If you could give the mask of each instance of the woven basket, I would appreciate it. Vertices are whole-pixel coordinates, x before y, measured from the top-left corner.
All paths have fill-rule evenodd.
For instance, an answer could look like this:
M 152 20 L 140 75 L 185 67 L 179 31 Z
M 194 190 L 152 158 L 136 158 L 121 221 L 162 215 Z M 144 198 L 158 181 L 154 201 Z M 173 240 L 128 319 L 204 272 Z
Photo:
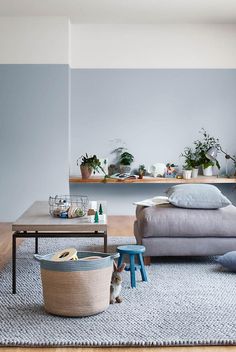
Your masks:
M 57 315 L 74 317 L 87 316 L 99 313 L 107 309 L 110 301 L 110 285 L 113 267 L 113 262 L 120 254 L 109 254 L 93 252 L 78 252 L 78 258 L 84 258 L 90 256 L 100 256 L 101 258 L 93 260 L 85 260 L 58 262 L 51 261 L 53 254 L 42 256 L 35 254 L 35 259 L 40 262 L 45 310 L 49 313 Z

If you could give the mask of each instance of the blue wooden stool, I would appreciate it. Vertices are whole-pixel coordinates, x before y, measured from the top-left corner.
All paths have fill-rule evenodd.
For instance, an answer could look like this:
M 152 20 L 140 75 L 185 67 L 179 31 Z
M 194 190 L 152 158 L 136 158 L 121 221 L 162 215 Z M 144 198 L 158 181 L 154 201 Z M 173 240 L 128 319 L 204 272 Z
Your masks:
M 124 255 L 128 255 L 129 256 L 130 264 L 126 266 L 125 271 L 130 271 L 131 275 L 131 287 L 134 288 L 136 287 L 135 270 L 140 270 L 142 278 L 142 281 L 148 281 L 143 259 L 142 253 L 145 251 L 145 247 L 141 245 L 123 245 L 125 246 L 121 246 L 117 247 L 117 252 L 121 254 L 118 260 L 118 268 L 122 263 Z M 135 264 L 135 255 L 137 255 L 139 264 Z

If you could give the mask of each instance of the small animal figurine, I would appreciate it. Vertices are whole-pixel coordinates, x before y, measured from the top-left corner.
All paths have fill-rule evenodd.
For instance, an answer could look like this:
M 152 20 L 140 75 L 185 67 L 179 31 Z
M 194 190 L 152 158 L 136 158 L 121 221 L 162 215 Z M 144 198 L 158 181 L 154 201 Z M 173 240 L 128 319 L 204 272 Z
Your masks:
M 122 298 L 121 298 L 120 294 L 122 286 L 122 279 L 121 272 L 123 272 L 126 266 L 126 264 L 124 263 L 118 268 L 116 263 L 114 261 L 114 269 L 111 280 L 110 291 L 110 304 L 114 304 L 115 302 L 120 303 L 122 302 Z

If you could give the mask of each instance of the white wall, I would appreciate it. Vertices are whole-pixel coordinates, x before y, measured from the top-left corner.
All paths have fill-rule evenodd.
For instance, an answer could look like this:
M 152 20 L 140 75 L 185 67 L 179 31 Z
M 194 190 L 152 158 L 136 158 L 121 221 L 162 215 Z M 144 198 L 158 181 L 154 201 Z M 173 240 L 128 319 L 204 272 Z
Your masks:
M 183 25 L 179 24 L 141 25 L 111 25 L 75 24 L 71 24 L 71 66 L 74 68 L 232 68 L 236 67 L 236 25 L 221 24 L 217 25 L 211 24 L 187 24 Z
M 68 62 L 69 52 L 69 22 L 67 18 L 47 17 L 27 17 L 23 18 L 9 17 L 0 17 L 0 171 L 0 193 L 1 197 L 0 208 L 0 221 L 13 221 L 35 200 L 48 199 L 49 195 L 62 194 L 69 194 L 68 174 L 69 168 L 69 70 Z
M 69 19 L 65 17 L 0 17 L 0 64 L 68 64 L 69 58 Z

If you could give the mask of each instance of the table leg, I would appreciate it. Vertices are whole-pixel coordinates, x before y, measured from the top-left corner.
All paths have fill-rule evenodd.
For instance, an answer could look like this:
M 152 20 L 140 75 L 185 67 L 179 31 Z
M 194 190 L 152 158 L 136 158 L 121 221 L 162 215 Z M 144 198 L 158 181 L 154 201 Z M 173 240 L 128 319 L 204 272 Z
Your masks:
M 17 235 L 18 234 L 14 233 L 12 239 L 12 293 L 15 294 L 16 292 L 16 241 Z
M 104 232 L 104 253 L 107 253 L 107 232 Z
M 35 254 L 38 254 L 38 238 L 37 234 L 38 236 L 38 231 L 35 231 L 36 236 L 35 239 Z

